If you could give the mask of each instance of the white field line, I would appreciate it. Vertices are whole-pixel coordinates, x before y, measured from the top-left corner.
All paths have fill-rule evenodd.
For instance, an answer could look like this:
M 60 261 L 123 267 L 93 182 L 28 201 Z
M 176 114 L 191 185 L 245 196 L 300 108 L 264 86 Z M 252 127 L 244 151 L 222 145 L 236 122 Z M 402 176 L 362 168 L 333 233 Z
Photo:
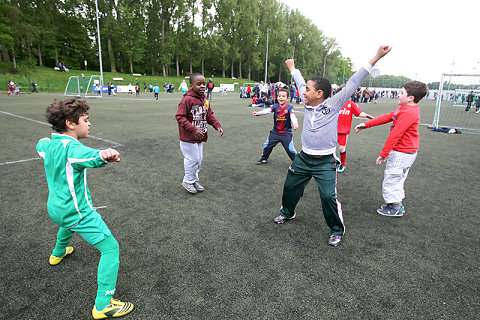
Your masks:
M 52 126 L 48 123 L 44 122 L 26 117 L 14 114 L 0 110 L 0 113 L 15 117 L 29 121 L 35 122 L 43 125 Z M 3 165 L 14 164 L 24 162 L 32 161 L 42 159 L 39 157 L 35 158 L 25 159 L 14 161 L 9 161 L 1 163 L 0 162 L 0 166 Z M 113 141 L 101 138 L 92 135 L 88 136 L 94 139 L 112 144 L 115 147 L 122 146 L 120 143 Z

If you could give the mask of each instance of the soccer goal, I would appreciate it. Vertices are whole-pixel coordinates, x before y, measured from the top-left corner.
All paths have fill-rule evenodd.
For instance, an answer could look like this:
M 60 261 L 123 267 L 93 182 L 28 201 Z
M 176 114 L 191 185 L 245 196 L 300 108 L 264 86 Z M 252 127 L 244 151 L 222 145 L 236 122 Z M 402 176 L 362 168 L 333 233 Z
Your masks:
M 65 91 L 64 96 L 70 96 L 87 98 L 96 97 L 102 97 L 102 89 L 100 85 L 100 76 L 96 75 L 91 76 L 70 76 Z
M 443 73 L 441 79 L 437 95 L 436 107 L 434 117 L 432 124 L 435 128 L 444 127 L 463 129 L 465 130 L 480 131 L 480 113 L 475 112 L 480 110 L 480 101 L 476 101 L 480 99 L 480 74 L 447 74 Z

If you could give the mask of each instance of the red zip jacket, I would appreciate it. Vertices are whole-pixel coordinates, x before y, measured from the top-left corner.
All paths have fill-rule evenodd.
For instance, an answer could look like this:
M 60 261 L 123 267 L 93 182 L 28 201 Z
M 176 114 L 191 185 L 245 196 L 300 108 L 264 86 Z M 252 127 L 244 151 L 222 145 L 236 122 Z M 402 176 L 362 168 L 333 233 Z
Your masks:
M 208 138 L 207 127 L 208 123 L 218 130 L 221 126 L 218 120 L 215 118 L 214 113 L 210 107 L 209 100 L 203 95 L 199 95 L 191 89 L 186 92 L 186 93 L 180 102 L 175 117 L 178 123 L 180 140 L 186 142 L 195 143 L 206 142 Z M 198 130 L 204 133 L 203 139 L 197 139 L 193 134 Z
M 375 126 L 387 123 L 393 121 L 390 130 L 390 134 L 380 154 L 381 157 L 387 157 L 392 149 L 399 152 L 406 153 L 413 153 L 417 151 L 419 147 L 419 137 L 418 128 L 420 120 L 420 110 L 418 105 L 402 105 L 397 109 L 387 114 L 382 115 L 366 122 L 365 123 L 365 128 L 369 128 Z

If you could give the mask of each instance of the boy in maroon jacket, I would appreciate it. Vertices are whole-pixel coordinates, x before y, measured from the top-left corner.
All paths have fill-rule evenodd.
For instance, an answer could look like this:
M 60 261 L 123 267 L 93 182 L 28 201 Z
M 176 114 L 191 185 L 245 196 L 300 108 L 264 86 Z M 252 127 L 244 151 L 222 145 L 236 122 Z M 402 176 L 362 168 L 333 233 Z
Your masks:
M 180 148 L 184 157 L 184 164 L 185 174 L 183 180 L 182 185 L 188 192 L 193 193 L 206 190 L 199 183 L 198 173 L 199 173 L 203 156 L 203 142 L 206 142 L 208 138 L 207 128 L 207 124 L 211 125 L 219 132 L 222 137 L 223 131 L 219 122 L 215 117 L 210 105 L 209 101 L 204 94 L 206 86 L 205 79 L 203 75 L 199 73 L 195 73 L 190 76 L 190 88 L 186 93 L 179 104 L 177 112 L 175 117 L 178 123 L 180 140 Z
M 399 108 L 387 114 L 382 115 L 371 120 L 356 126 L 355 131 L 358 132 L 363 129 L 387 123 L 393 121 L 390 130 L 390 134 L 379 156 L 376 161 L 377 166 L 386 161 L 386 165 L 382 190 L 383 196 L 386 204 L 380 206 L 377 212 L 383 216 L 402 217 L 405 211 L 402 201 L 405 197 L 404 188 L 404 183 L 406 179 L 410 168 L 413 164 L 416 158 L 419 145 L 419 138 L 418 127 L 420 120 L 420 110 L 417 104 L 428 92 L 428 88 L 424 83 L 417 81 L 410 81 L 405 84 L 402 89 L 398 100 Z

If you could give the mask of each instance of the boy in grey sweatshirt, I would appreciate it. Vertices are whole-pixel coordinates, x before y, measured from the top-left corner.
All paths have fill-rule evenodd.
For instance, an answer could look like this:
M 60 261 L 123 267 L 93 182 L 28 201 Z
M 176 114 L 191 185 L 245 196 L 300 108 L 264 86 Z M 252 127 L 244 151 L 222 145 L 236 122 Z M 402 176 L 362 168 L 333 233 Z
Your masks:
M 275 217 L 274 222 L 281 224 L 296 217 L 295 207 L 302 196 L 305 188 L 312 177 L 316 180 L 321 198 L 323 211 L 326 222 L 330 229 L 330 237 L 327 243 L 332 246 L 337 246 L 340 242 L 345 230 L 341 205 L 337 198 L 336 189 L 336 163 L 334 155 L 337 142 L 337 129 L 339 112 L 347 100 L 362 83 L 372 69 L 376 62 L 392 50 L 389 46 L 382 45 L 367 65 L 356 72 L 349 80 L 344 89 L 331 98 L 331 85 L 328 79 L 321 77 L 314 77 L 306 83 L 299 70 L 294 68 L 294 60 L 290 59 L 284 62 L 291 73 L 298 88 L 300 96 L 304 103 L 304 121 L 301 139 L 302 143 L 302 151 L 296 155 L 290 167 L 284 185 L 280 214 Z

